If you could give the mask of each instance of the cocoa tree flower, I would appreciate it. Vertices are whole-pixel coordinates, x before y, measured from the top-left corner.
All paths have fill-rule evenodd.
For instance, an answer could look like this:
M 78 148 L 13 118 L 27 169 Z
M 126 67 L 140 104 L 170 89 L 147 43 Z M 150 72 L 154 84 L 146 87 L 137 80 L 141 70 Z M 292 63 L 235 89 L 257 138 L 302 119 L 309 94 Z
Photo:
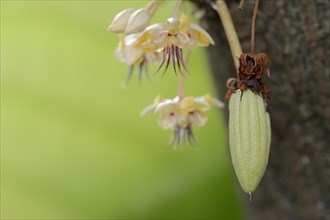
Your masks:
M 153 103 L 141 112 L 141 116 L 143 116 L 147 113 L 153 110 L 158 116 L 158 123 L 160 127 L 166 130 L 171 129 L 175 131 L 170 141 L 170 144 L 176 146 L 180 144 L 184 144 L 186 139 L 188 139 L 189 143 L 193 145 L 196 141 L 192 130 L 194 126 L 204 126 L 207 121 L 207 117 L 205 113 L 207 111 L 213 106 L 219 107 L 220 108 L 225 107 L 223 103 L 209 95 L 194 98 L 190 96 L 180 99 L 178 96 L 172 99 L 161 99 L 160 96 L 157 96 Z
M 128 76 L 126 82 L 127 85 L 134 71 L 134 68 L 137 67 L 139 75 L 139 81 L 141 82 L 143 71 L 149 78 L 148 67 L 148 63 L 160 63 L 160 54 L 159 56 L 160 51 L 155 48 L 148 47 L 136 46 L 135 41 L 136 43 L 136 38 L 138 34 L 132 34 L 124 37 L 119 43 L 118 47 L 115 52 L 116 57 L 122 62 L 126 63 L 130 68 Z
M 182 51 L 183 48 L 192 49 L 196 47 L 201 46 L 205 47 L 210 45 L 210 44 L 214 45 L 214 41 L 210 35 L 201 27 L 199 25 L 190 23 L 188 16 L 182 13 L 181 19 L 173 18 L 168 18 L 165 24 L 159 23 L 149 26 L 137 37 L 136 46 L 147 46 L 151 45 L 158 48 L 162 49 L 163 53 L 163 58 L 158 70 L 159 71 L 166 62 L 165 71 L 166 71 L 171 61 L 176 74 L 176 65 L 182 75 L 181 65 L 188 72 L 183 56 Z

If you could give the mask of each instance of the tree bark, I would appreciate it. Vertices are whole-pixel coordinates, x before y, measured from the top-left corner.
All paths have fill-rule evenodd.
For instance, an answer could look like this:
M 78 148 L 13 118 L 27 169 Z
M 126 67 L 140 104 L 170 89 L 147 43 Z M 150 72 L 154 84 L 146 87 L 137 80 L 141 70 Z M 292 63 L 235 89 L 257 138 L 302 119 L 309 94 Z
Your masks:
M 262 181 L 253 196 L 253 200 L 250 205 L 247 195 L 245 205 L 248 217 L 252 219 L 329 219 L 330 181 L 329 154 L 330 132 L 330 87 L 329 83 L 330 71 L 329 59 L 330 55 L 330 13 L 328 0 L 266 0 L 260 2 L 256 25 L 255 51 L 266 53 L 270 59 L 270 69 L 271 77 L 263 80 L 271 90 L 271 97 L 270 112 L 272 124 L 272 142 L 268 168 Z M 211 0 L 191 0 L 201 12 L 205 12 L 201 22 L 216 42 L 216 45 L 208 49 L 209 59 L 219 97 L 224 97 L 227 90 L 225 83 L 228 77 L 236 77 L 236 72 L 230 52 L 229 46 L 217 13 L 211 6 Z M 254 5 L 254 1 L 245 0 L 242 12 L 238 9 L 239 1 L 228 0 L 227 3 L 242 45 L 244 52 L 250 52 L 251 19 Z

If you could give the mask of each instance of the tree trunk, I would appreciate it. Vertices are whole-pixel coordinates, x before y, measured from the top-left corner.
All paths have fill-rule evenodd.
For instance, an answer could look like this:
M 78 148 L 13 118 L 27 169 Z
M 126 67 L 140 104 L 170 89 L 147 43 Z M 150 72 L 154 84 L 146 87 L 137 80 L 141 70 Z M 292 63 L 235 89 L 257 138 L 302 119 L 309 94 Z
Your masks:
M 272 142 L 268 168 L 262 181 L 253 196 L 253 200 L 250 205 L 247 195 L 245 204 L 248 218 L 258 219 L 330 219 L 329 215 L 330 183 L 329 153 L 330 107 L 329 101 L 330 91 L 329 81 L 330 71 L 329 61 L 330 53 L 330 23 L 329 0 L 266 0 L 260 2 L 256 25 L 255 51 L 268 54 L 270 61 L 270 69 L 271 77 L 263 80 L 271 90 L 270 112 L 272 124 Z M 216 45 L 208 49 L 209 58 L 219 97 L 224 97 L 227 89 L 225 83 L 227 78 L 236 76 L 236 72 L 230 52 L 229 46 L 219 18 L 215 10 L 211 6 L 211 0 L 191 0 L 199 8 L 197 9 L 205 12 L 201 22 L 215 40 Z M 254 5 L 254 1 L 245 0 L 242 12 L 238 8 L 239 1 L 228 0 L 227 2 L 244 51 L 250 53 L 250 43 L 251 21 Z

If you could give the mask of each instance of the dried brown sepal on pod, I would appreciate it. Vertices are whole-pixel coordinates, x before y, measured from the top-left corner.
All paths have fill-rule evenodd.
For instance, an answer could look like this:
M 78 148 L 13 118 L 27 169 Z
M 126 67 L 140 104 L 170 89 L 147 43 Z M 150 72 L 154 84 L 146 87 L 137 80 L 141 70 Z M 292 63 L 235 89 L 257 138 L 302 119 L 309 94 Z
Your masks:
M 260 78 L 267 73 L 268 69 L 268 56 L 264 53 L 253 54 L 251 53 L 242 53 L 239 59 L 240 66 L 239 67 L 239 78 L 243 77 L 244 76 Z
M 232 94 L 238 89 L 244 91 L 248 89 L 261 96 L 265 100 L 267 105 L 269 104 L 270 100 L 270 91 L 268 87 L 264 85 L 262 81 L 262 77 L 267 74 L 269 76 L 268 60 L 268 56 L 264 53 L 253 54 L 251 53 L 242 53 L 239 59 L 238 78 L 235 83 L 234 80 L 227 81 L 227 85 L 229 89 L 226 95 L 226 100 L 230 100 Z

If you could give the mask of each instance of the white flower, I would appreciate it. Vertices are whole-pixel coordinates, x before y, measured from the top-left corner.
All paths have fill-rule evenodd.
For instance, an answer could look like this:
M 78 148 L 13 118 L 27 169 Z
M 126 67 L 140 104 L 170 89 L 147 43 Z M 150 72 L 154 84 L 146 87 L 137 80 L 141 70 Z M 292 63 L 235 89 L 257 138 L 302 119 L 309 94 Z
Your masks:
M 187 72 L 187 69 L 183 57 L 182 53 L 182 49 L 185 48 L 191 49 L 200 46 L 204 47 L 214 43 L 214 41 L 210 35 L 202 28 L 196 24 L 191 24 L 188 17 L 184 13 L 179 21 L 177 18 L 168 18 L 165 24 L 158 23 L 148 27 L 137 37 L 136 46 L 148 45 L 151 43 L 158 48 L 163 49 L 163 59 L 160 65 L 159 69 L 166 63 L 165 72 L 168 67 L 171 60 L 176 73 L 176 66 L 178 67 L 181 74 L 182 74 L 181 64 Z
M 166 130 L 169 129 L 173 129 L 174 133 L 169 143 L 179 145 L 182 141 L 184 144 L 186 137 L 191 144 L 195 143 L 195 139 L 192 130 L 193 126 L 204 126 L 207 121 L 207 117 L 205 111 L 209 110 L 213 105 L 217 107 L 221 108 L 225 105 L 222 102 L 214 98 L 209 95 L 198 97 L 186 97 L 182 99 L 178 97 L 171 99 L 161 99 L 158 95 L 152 104 L 146 108 L 141 112 L 141 116 L 143 116 L 147 113 L 153 110 L 157 114 L 159 115 L 158 122 L 159 126 Z
M 140 81 L 142 77 L 142 73 L 145 72 L 148 77 L 149 77 L 147 65 L 150 63 L 158 63 L 160 60 L 159 51 L 154 50 L 150 48 L 138 46 L 134 46 L 136 45 L 136 38 L 138 34 L 132 34 L 124 37 L 119 43 L 119 45 L 115 52 L 116 57 L 122 62 L 125 62 L 130 68 L 129 74 L 126 81 L 126 85 L 128 83 L 133 73 L 134 69 L 134 67 L 138 67 L 139 77 Z

